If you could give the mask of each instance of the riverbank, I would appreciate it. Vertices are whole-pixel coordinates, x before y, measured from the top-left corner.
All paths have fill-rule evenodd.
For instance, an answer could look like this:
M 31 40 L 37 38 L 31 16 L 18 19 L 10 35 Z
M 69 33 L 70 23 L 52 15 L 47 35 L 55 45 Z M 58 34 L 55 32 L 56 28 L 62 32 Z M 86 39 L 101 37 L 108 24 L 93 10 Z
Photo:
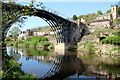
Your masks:
M 119 51 L 120 53 L 120 48 L 119 44 L 120 46 L 120 40 L 119 42 L 120 38 L 120 31 L 118 29 L 120 28 L 116 29 L 116 28 L 114 29 L 107 28 L 103 29 L 99 29 L 95 31 L 88 35 L 85 35 L 78 44 L 78 49 L 76 50 L 80 50 L 84 52 L 90 53 L 94 53 L 100 55 L 105 55 L 103 54 L 107 55 L 105 54 L 109 55 L 113 55 L 120 56 Z
M 6 54 L 7 55 L 4 55 L 8 57 L 6 59 L 3 55 L 4 59 L 2 62 L 3 62 L 2 67 L 3 65 L 1 73 L 2 75 L 2 79 L 5 80 L 3 79 L 7 80 L 5 79 L 9 80 L 7 79 L 12 78 L 22 79 L 25 78 L 23 79 L 27 78 L 25 79 L 30 78 L 32 80 L 37 80 L 36 76 L 33 74 L 31 73 L 27 74 L 29 73 L 25 73 L 21 70 L 20 66 L 23 64 L 17 62 L 17 60 L 12 57 L 11 57 Z
M 120 56 L 119 51 L 120 51 L 120 47 L 116 45 L 117 46 L 108 44 L 103 44 L 99 42 L 87 42 L 85 43 L 78 43 L 78 49 L 77 50 L 89 53 L 94 53 L 98 55 L 100 55 L 100 56 L 105 54 L 106 56 L 106 54 L 109 55 L 113 55 Z
M 27 47 L 30 48 L 28 47 L 39 48 L 43 48 L 50 49 L 54 49 L 54 47 L 52 43 L 50 42 L 49 42 L 48 38 L 41 36 L 32 36 L 30 37 L 26 38 L 28 39 L 22 40 L 10 41 L 6 42 L 8 46 L 22 47 Z

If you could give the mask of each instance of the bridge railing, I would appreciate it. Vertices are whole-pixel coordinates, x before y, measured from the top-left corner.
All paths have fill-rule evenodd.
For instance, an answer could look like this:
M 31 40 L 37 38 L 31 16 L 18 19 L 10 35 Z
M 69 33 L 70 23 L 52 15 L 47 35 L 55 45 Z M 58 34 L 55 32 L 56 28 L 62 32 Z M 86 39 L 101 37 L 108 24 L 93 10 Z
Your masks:
M 67 20 L 71 21 L 72 22 L 76 22 L 70 19 L 70 18 L 63 14 L 57 11 L 51 9 L 45 6 L 41 6 L 40 9 L 44 10 L 51 13 L 64 18 Z
M 59 12 L 49 8 L 45 6 L 41 6 L 39 7 L 35 6 L 35 8 L 39 9 L 44 10 L 51 13 L 61 17 L 69 21 L 76 23 L 74 20 L 72 20 L 67 16 Z M 21 3 L 23 5 L 29 5 L 31 3 L 23 3 L 25 4 Z M 36 3 L 35 2 L 35 4 L 36 4 Z

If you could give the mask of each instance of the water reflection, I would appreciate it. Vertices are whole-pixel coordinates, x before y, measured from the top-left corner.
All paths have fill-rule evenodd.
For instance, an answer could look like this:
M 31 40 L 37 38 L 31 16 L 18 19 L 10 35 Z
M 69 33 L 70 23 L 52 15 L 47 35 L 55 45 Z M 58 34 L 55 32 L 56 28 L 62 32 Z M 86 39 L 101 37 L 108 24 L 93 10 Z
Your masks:
M 61 55 L 57 56 L 56 61 L 55 59 L 54 64 L 47 74 L 43 77 L 42 76 L 41 80 L 61 80 L 66 78 L 74 74 L 77 74 L 78 78 L 79 76 L 79 75 L 83 73 L 86 69 L 85 63 L 84 65 L 81 60 L 81 59 L 77 57 L 77 52 L 75 51 L 66 51 L 65 50 L 64 55 Z
M 26 73 L 31 73 L 35 74 L 38 78 L 43 76 L 48 72 L 52 65 L 52 61 L 56 58 L 49 56 L 48 57 L 48 53 L 51 51 L 46 50 L 38 49 L 40 50 L 33 48 L 19 48 L 11 47 L 7 47 L 7 53 L 8 55 L 14 57 L 12 58 L 18 59 L 16 60 L 20 63 L 22 63 L 21 69 Z
M 112 79 L 119 80 L 120 78 L 116 75 L 120 74 L 120 65 L 119 58 L 116 57 L 118 56 L 114 56 L 117 58 L 112 57 L 112 60 L 109 56 L 105 56 L 101 57 L 94 54 L 93 55 L 86 53 L 84 53 L 84 54 L 80 52 L 80 53 L 76 51 L 66 51 L 65 50 L 64 55 L 61 55 L 57 56 L 57 60 L 59 61 L 55 62 L 54 61 L 54 65 L 48 72 L 45 76 L 40 79 L 43 80 L 62 80 L 62 79 L 66 80 L 79 79 L 83 80 L 84 78 L 84 80 L 88 79 L 95 80 L 106 80 L 110 79 L 110 80 Z M 116 60 L 116 61 L 114 60 L 115 58 Z
M 99 56 L 86 53 L 82 53 L 77 51 L 69 51 L 65 50 L 63 55 L 62 53 L 61 55 L 61 51 L 58 51 L 58 53 L 54 52 L 50 52 L 49 50 L 43 50 L 31 48 L 27 48 L 25 49 L 21 48 L 7 47 L 7 54 L 8 52 L 9 56 L 13 56 L 16 60 L 17 58 L 19 63 L 20 61 L 22 64 L 21 69 L 26 73 L 32 73 L 36 74 L 39 79 L 40 77 L 40 80 L 66 80 L 79 79 L 84 80 L 88 79 L 97 80 L 106 80 L 106 78 L 110 79 L 113 78 L 117 80 L 117 79 L 120 80 L 116 76 L 120 74 L 120 62 L 118 62 L 120 59 L 116 57 L 110 57 L 106 56 L 102 57 Z

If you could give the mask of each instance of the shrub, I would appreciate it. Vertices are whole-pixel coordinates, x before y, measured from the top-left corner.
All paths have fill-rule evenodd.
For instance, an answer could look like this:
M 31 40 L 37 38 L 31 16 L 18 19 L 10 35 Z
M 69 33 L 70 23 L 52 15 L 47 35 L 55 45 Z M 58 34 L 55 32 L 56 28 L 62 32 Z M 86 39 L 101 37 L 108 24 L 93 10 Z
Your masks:
M 116 32 L 114 32 L 112 33 L 116 36 L 120 36 L 120 31 Z
M 48 41 L 48 38 L 41 36 L 33 36 L 28 38 L 27 37 L 27 41 L 33 41 L 37 42 L 44 41 Z
M 46 46 L 49 46 L 53 44 L 47 41 L 41 41 L 39 44 Z
M 16 40 L 16 43 L 23 43 L 23 41 L 21 40 Z
M 119 42 L 120 38 L 119 36 L 111 36 L 113 37 L 108 37 L 102 40 L 101 39 L 101 43 L 105 44 L 109 44 L 118 45 L 120 44 L 120 40 Z

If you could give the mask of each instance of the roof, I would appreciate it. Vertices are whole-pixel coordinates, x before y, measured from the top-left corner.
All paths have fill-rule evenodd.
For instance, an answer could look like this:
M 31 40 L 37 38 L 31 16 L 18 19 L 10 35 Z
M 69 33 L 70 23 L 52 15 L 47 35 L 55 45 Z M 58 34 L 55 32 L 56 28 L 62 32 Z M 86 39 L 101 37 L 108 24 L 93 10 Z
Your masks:
M 110 21 L 112 20 L 106 19 L 102 20 L 97 20 L 90 23 L 99 22 Z
M 98 15 L 98 17 L 107 16 L 111 15 L 111 13 L 108 14 Z

